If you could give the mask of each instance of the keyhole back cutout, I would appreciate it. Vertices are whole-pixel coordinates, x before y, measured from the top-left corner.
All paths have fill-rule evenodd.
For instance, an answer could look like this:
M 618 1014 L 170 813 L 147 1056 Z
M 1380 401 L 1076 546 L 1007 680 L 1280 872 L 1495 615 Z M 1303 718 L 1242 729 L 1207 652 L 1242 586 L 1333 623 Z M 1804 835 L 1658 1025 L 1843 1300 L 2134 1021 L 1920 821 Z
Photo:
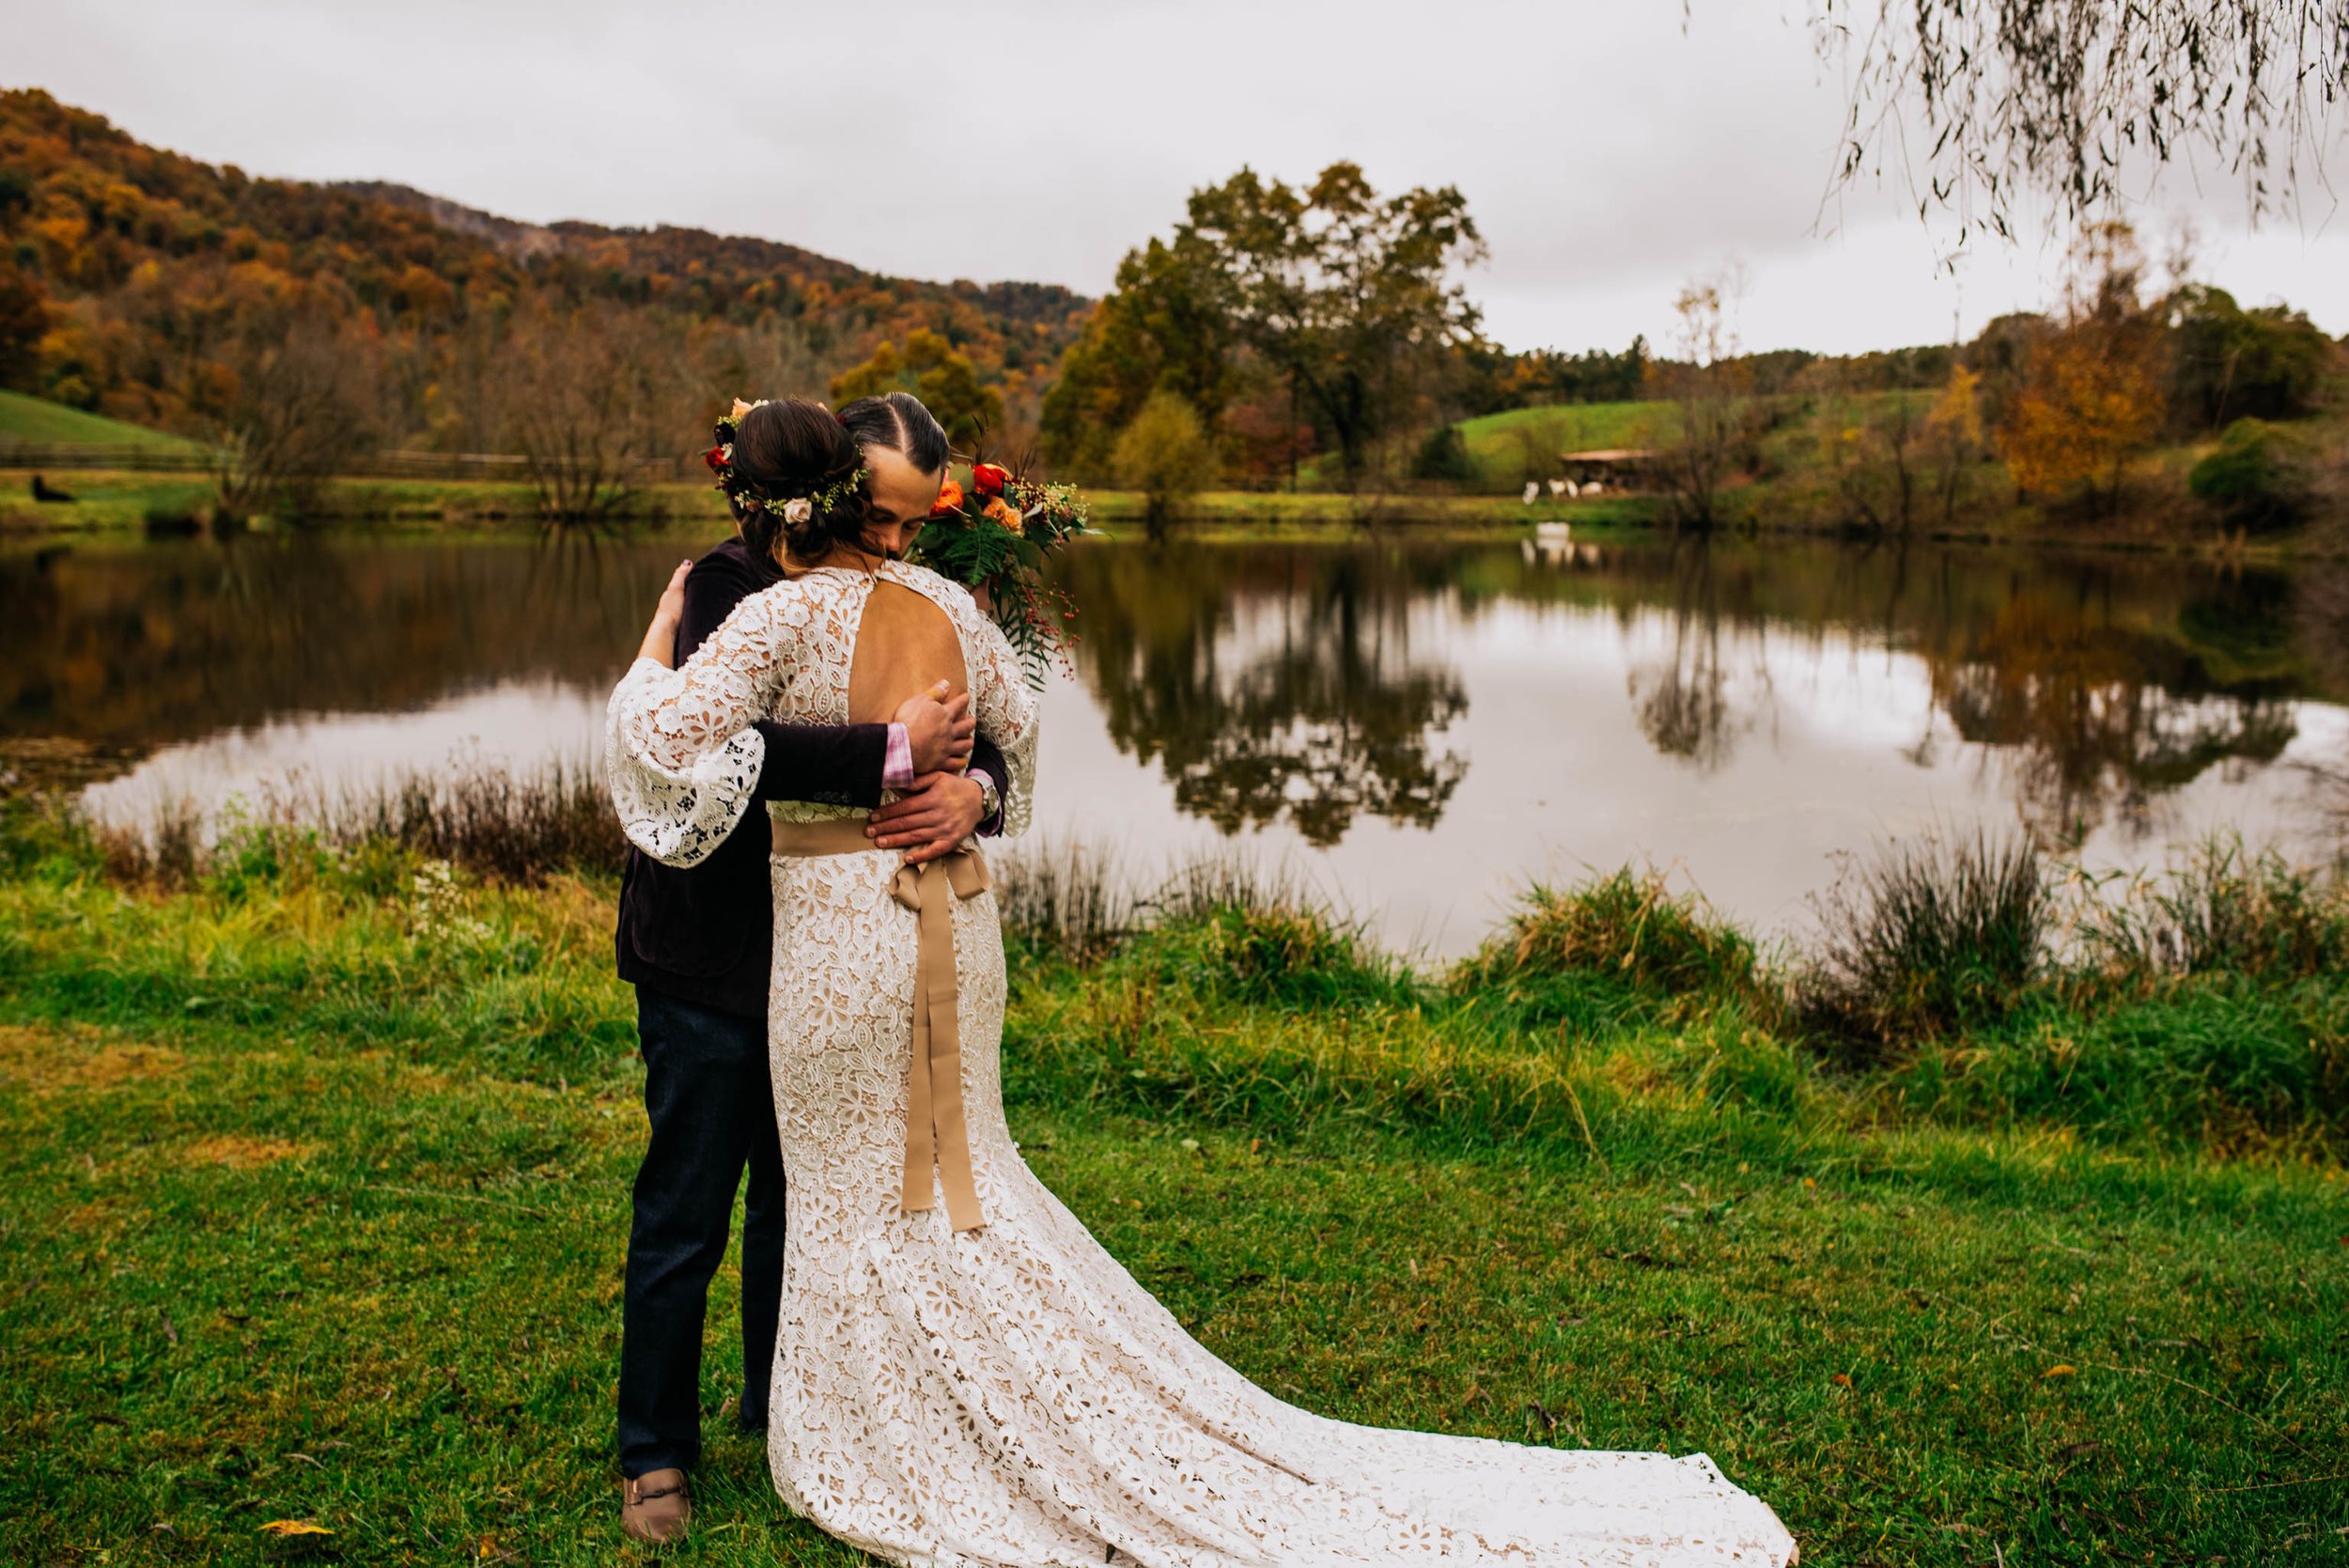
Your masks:
M 889 722 L 901 704 L 941 680 L 948 682 L 950 696 L 968 690 L 968 677 L 959 638 L 951 620 L 938 605 L 919 592 L 883 579 L 874 583 L 863 612 L 851 661 L 848 699 L 849 723 Z

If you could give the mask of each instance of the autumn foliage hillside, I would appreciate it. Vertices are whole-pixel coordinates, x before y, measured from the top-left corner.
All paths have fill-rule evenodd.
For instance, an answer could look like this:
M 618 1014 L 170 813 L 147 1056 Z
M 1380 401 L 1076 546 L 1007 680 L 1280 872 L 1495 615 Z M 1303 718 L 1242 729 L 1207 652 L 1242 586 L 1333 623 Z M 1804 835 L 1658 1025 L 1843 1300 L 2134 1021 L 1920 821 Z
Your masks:
M 515 426 L 552 395 L 546 383 L 599 369 L 645 422 L 644 443 L 691 446 L 710 406 L 735 391 L 821 386 L 885 343 L 926 332 L 944 339 L 1010 407 L 1024 406 L 1080 328 L 1091 303 L 1053 285 L 921 282 L 886 277 L 786 244 L 684 228 L 614 229 L 580 222 L 540 226 L 492 216 L 396 185 L 329 185 L 263 179 L 143 144 L 103 119 L 37 90 L 0 92 L 0 385 L 123 420 L 213 438 L 239 428 L 260 382 L 295 376 L 346 414 L 354 434 L 376 443 L 458 451 L 509 450 Z

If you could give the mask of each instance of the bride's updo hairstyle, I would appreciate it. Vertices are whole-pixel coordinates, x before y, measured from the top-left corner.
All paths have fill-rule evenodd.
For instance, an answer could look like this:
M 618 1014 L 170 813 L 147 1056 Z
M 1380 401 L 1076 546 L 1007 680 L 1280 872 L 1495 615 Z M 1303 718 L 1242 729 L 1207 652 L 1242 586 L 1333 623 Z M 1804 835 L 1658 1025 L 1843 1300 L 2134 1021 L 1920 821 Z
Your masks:
M 948 438 L 926 407 L 910 393 L 859 398 L 835 413 L 810 400 L 791 397 L 758 404 L 736 419 L 722 422 L 714 432 L 721 447 L 732 446 L 720 480 L 748 547 L 781 565 L 815 566 L 840 545 L 863 550 L 868 492 L 863 474 L 871 450 L 893 450 L 924 475 L 941 472 L 949 458 Z

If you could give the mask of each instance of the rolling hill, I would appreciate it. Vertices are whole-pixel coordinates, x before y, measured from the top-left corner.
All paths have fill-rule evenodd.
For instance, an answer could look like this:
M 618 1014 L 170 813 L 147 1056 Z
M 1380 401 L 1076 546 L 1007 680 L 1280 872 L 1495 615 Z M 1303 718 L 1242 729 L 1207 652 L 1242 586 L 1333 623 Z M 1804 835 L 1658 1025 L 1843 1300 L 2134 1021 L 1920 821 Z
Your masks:
M 56 402 L 136 424 L 190 432 L 249 375 L 254 356 L 303 322 L 329 334 L 341 355 L 364 357 L 366 412 L 381 439 L 416 446 L 481 440 L 480 414 L 462 406 L 502 361 L 511 322 L 539 316 L 615 344 L 669 344 L 677 363 L 643 379 L 646 388 L 680 385 L 679 409 L 704 407 L 717 386 L 820 385 L 832 373 L 919 329 L 938 333 L 1011 403 L 1034 393 L 1091 309 L 1091 301 L 1055 285 L 925 281 L 888 277 L 782 242 L 680 227 L 616 228 L 583 222 L 527 225 L 389 182 L 330 184 L 266 179 L 142 143 L 101 116 L 30 88 L 0 92 L 0 381 Z

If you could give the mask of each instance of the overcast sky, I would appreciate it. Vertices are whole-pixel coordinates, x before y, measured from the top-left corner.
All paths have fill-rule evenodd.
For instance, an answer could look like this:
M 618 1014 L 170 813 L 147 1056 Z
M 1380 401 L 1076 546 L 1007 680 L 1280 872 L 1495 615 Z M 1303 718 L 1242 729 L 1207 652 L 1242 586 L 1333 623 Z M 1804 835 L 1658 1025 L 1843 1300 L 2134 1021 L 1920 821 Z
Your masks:
M 393 179 L 517 218 L 694 225 L 790 241 L 882 272 L 927 278 L 1043 279 L 1098 294 L 1125 249 L 1173 225 L 1188 192 L 1245 165 L 1298 182 L 1337 158 L 1357 160 L 1380 190 L 1449 181 L 1464 190 L 1492 254 L 1469 282 L 1506 346 L 1620 347 L 1636 333 L 1669 343 L 1672 299 L 1685 278 L 1742 263 L 1744 345 L 1847 351 L 1969 334 L 1992 315 L 2046 301 L 2063 241 L 2046 232 L 2017 249 L 1977 243 L 1952 277 L 1937 267 L 1956 231 L 1921 225 L 1899 191 L 1861 189 L 1823 205 L 1844 97 L 1811 53 L 1804 0 L 1693 0 L 1686 30 L 1675 0 L 1305 4 L 1272 0 L 1050 0 L 943 6 L 906 0 L 702 5 L 421 0 L 362 6 L 332 0 L 0 0 L 0 78 L 102 113 L 141 139 L 270 176 Z M 2316 192 L 2302 217 L 2248 230 L 2239 186 L 2173 178 L 2135 213 L 2156 256 L 2182 214 L 2200 231 L 2201 273 L 2251 303 L 2288 299 L 2332 334 L 2349 333 L 2349 218 Z

